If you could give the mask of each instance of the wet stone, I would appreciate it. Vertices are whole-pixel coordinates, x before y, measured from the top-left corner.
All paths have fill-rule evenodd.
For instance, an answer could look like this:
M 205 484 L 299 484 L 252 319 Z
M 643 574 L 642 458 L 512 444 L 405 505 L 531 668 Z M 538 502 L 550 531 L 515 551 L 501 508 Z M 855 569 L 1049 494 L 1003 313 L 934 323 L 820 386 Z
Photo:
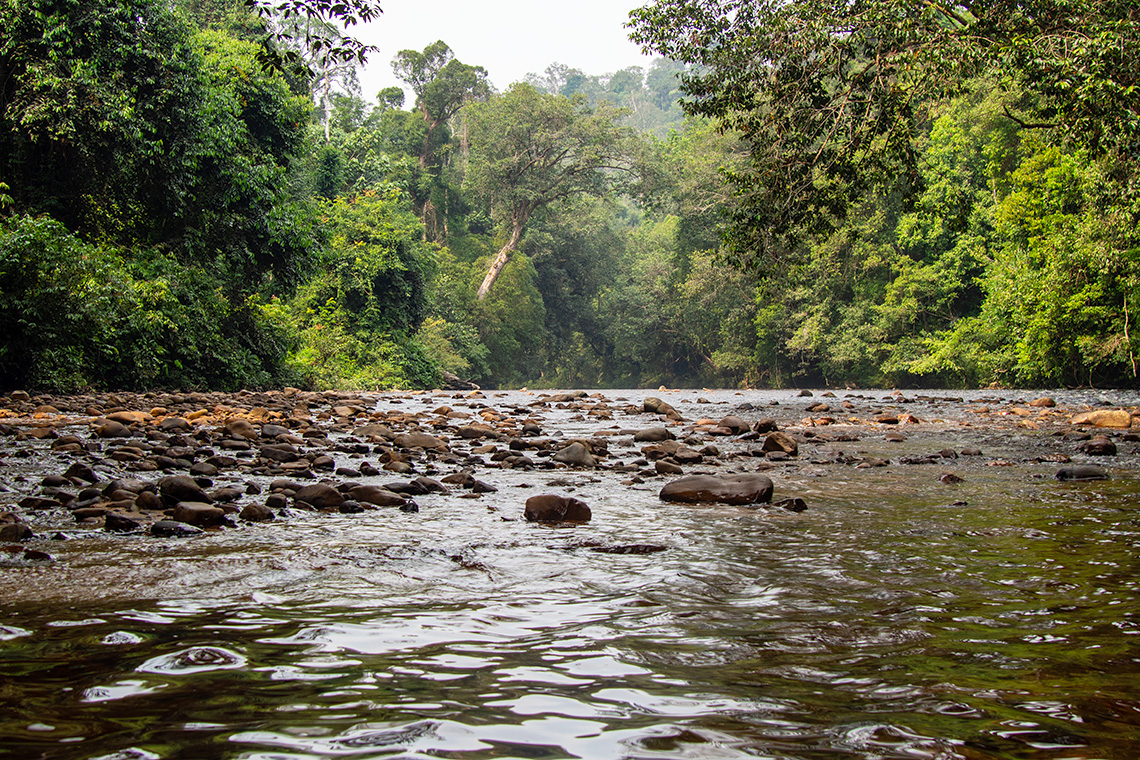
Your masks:
M 172 515 L 173 520 L 198 527 L 215 527 L 223 524 L 225 520 L 225 511 L 210 504 L 199 502 L 180 502 L 174 509 Z
M 150 531 L 153 536 L 160 537 L 186 537 L 204 534 L 202 529 L 186 523 L 173 520 L 161 520 L 152 525 Z
M 131 533 L 142 530 L 143 526 L 141 521 L 115 512 L 110 512 L 105 516 L 104 529 L 109 532 L 122 533 Z
M 1066 481 L 1103 480 L 1109 479 L 1109 473 L 1103 468 L 1092 465 L 1073 465 L 1058 469 L 1055 475 L 1056 479 Z
M 524 509 L 524 516 L 527 521 L 552 523 L 567 522 L 587 522 L 591 520 L 592 514 L 590 507 L 584 502 L 575 498 L 551 494 L 543 494 L 527 498 Z
M 772 481 L 764 475 L 749 473 L 745 474 L 723 476 L 699 475 L 685 477 L 667 484 L 659 493 L 659 498 L 664 501 L 691 503 L 720 503 L 734 505 L 746 505 L 767 502 L 771 500 L 773 489 Z
M 266 504 L 250 503 L 243 506 L 239 514 L 239 519 L 248 522 L 263 522 L 273 520 L 275 516 L 273 510 Z

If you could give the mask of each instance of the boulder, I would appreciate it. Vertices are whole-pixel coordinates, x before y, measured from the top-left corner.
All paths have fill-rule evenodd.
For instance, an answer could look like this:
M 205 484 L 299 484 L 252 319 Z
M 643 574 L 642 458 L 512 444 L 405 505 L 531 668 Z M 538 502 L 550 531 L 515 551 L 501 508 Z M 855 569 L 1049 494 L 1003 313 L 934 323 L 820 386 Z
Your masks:
M 155 523 L 151 526 L 151 535 L 158 537 L 185 537 L 202 534 L 204 530 L 186 523 L 173 520 L 162 520 Z
M 659 442 L 667 440 L 672 440 L 674 437 L 671 431 L 664 427 L 652 427 L 636 431 L 634 435 L 634 442 Z
M 0 525 L 0 542 L 26 541 L 34 537 L 33 532 L 29 526 L 22 523 Z
M 1117 454 L 1117 446 L 1111 439 L 1103 435 L 1092 436 L 1092 438 L 1080 446 L 1080 450 L 1086 454 L 1094 456 L 1113 456 Z
M 300 488 L 294 495 L 294 499 L 308 504 L 318 509 L 329 509 L 339 507 L 345 500 L 344 495 L 334 487 L 323 483 L 316 483 Z
M 1109 475 L 1107 471 L 1100 467 L 1092 465 L 1073 465 L 1060 468 L 1055 475 L 1058 480 L 1067 481 L 1096 480 L 1104 480 L 1109 479 Z
M 350 489 L 348 495 L 354 501 L 385 507 L 394 506 L 401 507 L 409 502 L 406 498 L 379 485 L 359 485 Z
M 439 450 L 447 450 L 447 445 L 443 440 L 422 432 L 412 432 L 399 435 L 395 437 L 394 442 L 397 446 L 407 449 L 413 448 L 417 448 Z
M 267 505 L 258 503 L 249 503 L 243 506 L 239 514 L 239 519 L 249 522 L 259 522 L 274 520 L 274 513 Z
M 591 519 L 592 515 L 589 505 L 577 499 L 553 494 L 543 494 L 531 497 L 525 502 L 524 516 L 527 521 L 536 522 L 587 522 Z
M 770 501 L 773 493 L 773 482 L 764 475 L 753 473 L 723 476 L 698 475 L 681 478 L 666 485 L 659 494 L 659 498 L 664 501 L 691 503 L 703 503 L 707 502 L 740 505 L 763 503 Z
M 1096 427 L 1103 427 L 1124 429 L 1131 427 L 1132 417 L 1129 411 L 1121 409 L 1113 409 L 1111 410 L 1098 410 L 1075 415 L 1070 422 L 1075 425 L 1090 425 Z
M 106 415 L 106 420 L 117 422 L 126 425 L 137 424 L 141 424 L 151 420 L 151 415 L 145 412 L 139 411 L 117 411 Z
M 97 436 L 101 438 L 123 438 L 132 436 L 131 430 L 125 425 L 119 422 L 111 420 L 102 420 L 95 426 L 94 431 Z
M 221 509 L 206 503 L 200 502 L 185 501 L 177 504 L 172 513 L 173 520 L 179 522 L 198 527 L 213 527 L 223 524 L 225 517 L 225 512 Z
M 498 433 L 494 429 L 487 425 L 479 424 L 474 424 L 462 427 L 458 431 L 461 438 L 472 440 L 488 437 L 497 437 Z
M 118 513 L 110 512 L 105 516 L 104 529 L 109 532 L 129 533 L 141 530 L 143 526 L 140 521 Z
M 645 412 L 663 415 L 670 419 L 677 420 L 681 420 L 682 418 L 679 412 L 669 404 L 661 399 L 656 397 L 647 397 L 643 402 L 643 411 Z
M 574 467 L 580 467 L 591 468 L 595 466 L 595 460 L 586 446 L 579 442 L 573 442 L 553 455 L 552 458 L 556 461 Z
M 209 503 L 211 500 L 207 493 L 192 478 L 185 476 L 172 476 L 163 478 L 158 481 L 159 492 L 169 503 L 188 502 Z
M 734 435 L 740 435 L 749 431 L 749 425 L 744 420 L 737 416 L 733 415 L 728 415 L 719 421 L 717 426 L 731 430 Z
M 1050 397 L 1042 397 L 1029 402 L 1029 406 L 1040 408 L 1052 408 L 1056 406 L 1056 403 L 1054 399 Z
M 763 418 L 758 420 L 753 427 L 753 431 L 761 434 L 776 431 L 778 428 L 776 420 L 772 418 Z
M 762 451 L 766 452 L 779 451 L 794 457 L 798 452 L 798 445 L 796 441 L 788 435 L 779 431 L 774 431 L 767 435 L 762 446 Z
M 224 429 L 226 434 L 232 437 L 238 437 L 250 440 L 257 440 L 259 437 L 259 433 L 255 426 L 247 420 L 238 418 L 229 421 L 225 424 Z
M 391 440 L 394 436 L 390 428 L 381 424 L 368 424 L 356 428 L 352 431 L 352 435 L 361 438 L 382 438 Z
M 158 427 L 165 432 L 188 432 L 193 428 L 188 421 L 181 417 L 167 417 L 160 421 Z

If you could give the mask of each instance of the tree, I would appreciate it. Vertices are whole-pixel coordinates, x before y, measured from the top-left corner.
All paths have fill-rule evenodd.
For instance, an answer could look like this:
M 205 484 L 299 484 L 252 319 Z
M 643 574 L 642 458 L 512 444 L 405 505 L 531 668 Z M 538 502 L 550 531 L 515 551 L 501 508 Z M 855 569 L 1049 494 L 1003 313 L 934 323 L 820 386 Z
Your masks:
M 411 87 L 416 96 L 416 108 L 422 117 L 425 128 L 419 152 L 419 164 L 425 180 L 420 197 L 421 217 L 430 240 L 439 239 L 448 233 L 447 218 L 451 193 L 444 179 L 440 152 L 451 136 L 447 124 L 465 103 L 486 97 L 491 93 L 484 68 L 460 63 L 445 42 L 437 41 L 421 51 L 401 50 L 392 61 L 393 72 Z M 442 222 L 439 217 L 441 206 L 444 212 Z
M 479 289 L 478 299 L 483 301 L 520 242 L 527 223 L 537 210 L 581 193 L 601 195 L 619 188 L 630 178 L 633 168 L 632 132 L 618 124 L 623 112 L 604 104 L 595 111 L 588 108 L 583 100 L 543 94 L 528 84 L 515 84 L 505 93 L 482 103 L 471 104 L 466 112 L 471 142 L 471 153 L 465 185 L 489 204 L 493 218 L 503 226 L 507 239 L 494 258 Z
M 1140 143 L 1140 61 L 1126 52 L 1140 46 L 1140 10 L 1132 0 L 1039 0 L 1033 3 L 980 0 L 916 3 L 905 0 L 796 0 L 760 3 L 749 0 L 660 0 L 631 14 L 634 40 L 674 60 L 694 66 L 682 79 L 688 112 L 715 117 L 725 126 L 739 131 L 750 146 L 751 166 L 730 176 L 741 196 L 729 239 L 739 259 L 754 264 L 788 257 L 806 237 L 822 238 L 840 226 L 852 202 L 870 188 L 890 186 L 907 197 L 920 191 L 914 139 L 925 126 L 923 107 L 929 98 L 955 91 L 969 77 L 990 68 L 1000 68 L 1025 89 L 1026 98 L 1008 113 L 1025 128 L 1054 130 L 1093 156 L 1112 154 L 1134 175 Z
M 416 96 L 416 107 L 422 115 L 427 128 L 420 157 L 422 167 L 428 166 L 433 157 L 433 139 L 440 127 L 446 124 L 466 102 L 487 97 L 490 93 L 486 70 L 479 66 L 469 66 L 458 61 L 449 47 L 443 41 L 436 41 L 422 51 L 401 50 L 392 61 L 393 73 L 411 87 Z

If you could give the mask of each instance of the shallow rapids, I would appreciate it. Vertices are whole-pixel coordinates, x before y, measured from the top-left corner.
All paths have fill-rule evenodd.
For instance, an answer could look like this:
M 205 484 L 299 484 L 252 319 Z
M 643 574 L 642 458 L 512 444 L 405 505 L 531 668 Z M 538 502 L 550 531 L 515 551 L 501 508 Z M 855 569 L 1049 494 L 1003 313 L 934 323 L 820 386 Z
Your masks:
M 272 523 L 244 524 L 185 539 L 110 534 L 45 516 L 31 545 L 53 561 L 0 563 L 0 757 L 120 760 L 224 758 L 283 760 L 318 758 L 662 758 L 1135 760 L 1140 749 L 1140 444 L 1113 430 L 1117 455 L 1091 458 L 1066 436 L 1070 411 L 1140 404 L 1134 392 L 1057 392 L 1058 412 L 1028 411 L 1029 395 L 1010 391 L 916 393 L 905 399 L 867 390 L 806 399 L 789 392 L 605 391 L 612 420 L 565 402 L 533 408 L 547 437 L 606 436 L 611 457 L 602 469 L 480 469 L 474 474 L 499 489 L 471 499 L 452 493 L 417 496 L 418 514 L 384 509 L 355 514 L 294 513 Z M 775 498 L 801 497 L 807 511 L 663 503 L 656 495 L 669 478 L 611 468 L 641 456 L 630 432 L 659 422 L 618 410 L 651 394 L 667 400 L 690 424 L 703 417 L 771 417 L 804 437 L 798 456 L 782 462 L 729 454 L 756 445 L 736 437 L 708 438 L 726 457 L 685 468 L 687 472 L 764 471 L 775 483 Z M 379 411 L 527 407 L 539 394 L 486 392 L 482 397 L 393 394 L 367 397 Z M 525 498 L 548 491 L 583 499 L 594 512 L 589 524 L 551 527 L 522 520 Z M 1 443 L 9 502 L 33 490 L 40 477 L 10 442 Z M 1105 466 L 1110 480 L 1061 483 L 1053 477 L 1062 458 Z M 837 424 L 814 426 L 806 406 L 824 400 Z M 921 421 L 904 426 L 873 423 L 878 412 L 910 413 Z M 904 465 L 899 460 L 968 449 L 982 454 Z M 453 468 L 423 460 L 416 470 L 442 476 Z M 352 465 L 352 455 L 334 451 L 339 464 Z M 394 481 L 388 472 L 362 482 Z

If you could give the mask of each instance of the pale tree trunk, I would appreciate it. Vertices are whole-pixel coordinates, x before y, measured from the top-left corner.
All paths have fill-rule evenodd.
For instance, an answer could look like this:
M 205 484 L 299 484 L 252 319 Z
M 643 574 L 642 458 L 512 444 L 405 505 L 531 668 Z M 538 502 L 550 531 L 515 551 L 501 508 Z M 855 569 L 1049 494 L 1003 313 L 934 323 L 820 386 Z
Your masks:
M 495 257 L 477 293 L 477 299 L 483 301 L 502 270 L 508 262 L 512 253 L 516 250 L 522 235 L 526 219 L 513 222 L 512 230 L 509 240 L 499 251 Z

